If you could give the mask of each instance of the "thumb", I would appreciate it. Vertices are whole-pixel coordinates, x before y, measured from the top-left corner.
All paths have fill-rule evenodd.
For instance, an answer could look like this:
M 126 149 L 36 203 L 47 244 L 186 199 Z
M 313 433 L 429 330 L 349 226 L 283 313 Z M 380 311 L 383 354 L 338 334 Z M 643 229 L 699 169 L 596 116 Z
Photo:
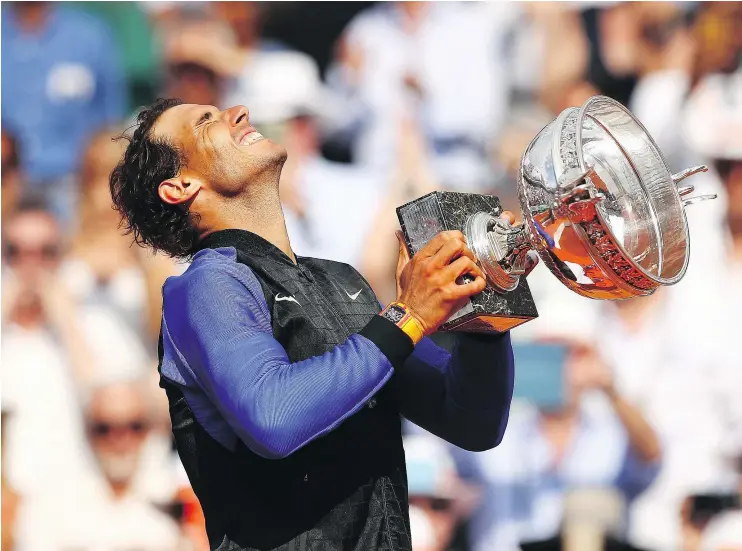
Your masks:
M 401 290 L 399 287 L 399 280 L 402 272 L 407 264 L 410 260 L 410 256 L 405 241 L 404 236 L 401 231 L 396 231 L 395 234 L 399 243 L 399 255 L 396 272 L 397 287 L 398 295 Z

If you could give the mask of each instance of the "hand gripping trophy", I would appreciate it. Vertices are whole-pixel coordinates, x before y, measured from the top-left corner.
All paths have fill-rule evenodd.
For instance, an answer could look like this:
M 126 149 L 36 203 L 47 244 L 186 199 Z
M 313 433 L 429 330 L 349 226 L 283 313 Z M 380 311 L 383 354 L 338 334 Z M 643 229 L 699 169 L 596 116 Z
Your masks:
M 462 230 L 487 277 L 487 288 L 448 320 L 440 329 L 451 331 L 482 332 L 503 332 L 538 315 L 524 276 L 529 255 L 538 257 L 561 282 L 576 293 L 594 299 L 618 300 L 652 294 L 659 286 L 676 284 L 684 275 L 689 262 L 689 229 L 683 208 L 694 203 L 717 197 L 713 195 L 690 196 L 694 186 L 679 184 L 689 176 L 708 169 L 703 165 L 672 174 L 661 152 L 642 124 L 623 106 L 610 98 L 598 96 L 590 98 L 581 108 L 568 108 L 539 132 L 522 157 L 517 189 L 524 222 L 516 227 L 499 218 L 502 208 L 496 196 L 435 191 L 396 209 L 411 255 L 421 248 L 441 230 Z

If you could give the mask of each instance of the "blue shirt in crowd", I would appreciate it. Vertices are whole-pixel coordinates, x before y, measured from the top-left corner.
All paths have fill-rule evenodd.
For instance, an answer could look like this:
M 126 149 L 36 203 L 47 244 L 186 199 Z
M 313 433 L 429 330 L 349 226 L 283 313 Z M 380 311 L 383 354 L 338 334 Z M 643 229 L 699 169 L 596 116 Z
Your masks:
M 2 6 L 2 128 L 15 135 L 19 141 L 22 166 L 30 182 L 54 181 L 77 170 L 87 139 L 104 125 L 119 122 L 125 114 L 127 91 L 111 32 L 102 21 L 92 15 L 49 2 L 47 19 L 41 29 L 32 33 L 21 28 L 15 14 L 16 7 L 7 3 Z
M 520 404 L 511 411 L 508 431 L 497 450 L 474 454 L 454 449 L 453 453 L 462 475 L 483 489 L 482 500 L 470 523 L 470 537 L 473 551 L 518 551 L 520 542 L 548 539 L 556 535 L 561 528 L 566 494 L 571 490 L 602 488 L 617 490 L 627 503 L 647 489 L 657 476 L 660 463 L 642 461 L 630 447 L 627 434 L 617 418 L 598 396 L 590 396 L 583 405 L 576 429 L 561 460 L 556 462 L 553 450 L 541 430 L 540 416 L 537 409 Z

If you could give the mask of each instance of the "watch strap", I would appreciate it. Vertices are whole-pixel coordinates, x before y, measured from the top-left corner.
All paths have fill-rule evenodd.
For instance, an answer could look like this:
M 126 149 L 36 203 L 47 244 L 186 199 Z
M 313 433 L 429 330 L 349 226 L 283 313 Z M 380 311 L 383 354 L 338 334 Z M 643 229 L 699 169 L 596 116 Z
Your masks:
M 415 346 L 425 335 L 424 328 L 417 318 L 412 314 L 409 307 L 405 304 L 401 302 L 396 301 L 389 304 L 379 315 L 394 322 L 411 340 Z M 397 315 L 390 315 L 392 311 L 403 312 L 401 318 Z

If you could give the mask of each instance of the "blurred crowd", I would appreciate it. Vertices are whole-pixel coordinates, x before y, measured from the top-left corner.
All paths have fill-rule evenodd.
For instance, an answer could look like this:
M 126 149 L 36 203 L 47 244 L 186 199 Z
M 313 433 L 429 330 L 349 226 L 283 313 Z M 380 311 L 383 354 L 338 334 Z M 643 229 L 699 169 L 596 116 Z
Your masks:
M 687 207 L 692 243 L 690 267 L 683 281 L 645 298 L 618 302 L 595 302 L 568 291 L 541 265 L 528 278 L 540 317 L 512 331 L 516 360 L 516 390 L 507 431 L 501 446 L 484 453 L 465 453 L 410 424 L 405 441 L 414 551 L 474 551 L 640 549 L 651 551 L 742 551 L 742 357 L 735 341 L 742 337 L 742 2 L 363 3 L 335 37 L 327 65 L 291 46 L 291 37 L 266 34 L 267 22 L 296 8 L 295 3 L 203 2 L 5 2 L 2 15 L 2 551 L 204 551 L 208 548 L 200 508 L 173 448 L 165 393 L 158 388 L 157 347 L 163 281 L 186 267 L 133 246 L 120 229 L 110 201 L 108 177 L 127 144 L 111 137 L 126 135 L 139 108 L 162 96 L 223 108 L 243 103 L 260 132 L 285 145 L 290 154 L 281 177 L 281 196 L 294 252 L 350 263 L 363 273 L 384 303 L 395 297 L 397 206 L 435 189 L 497 194 L 507 208 L 519 214 L 516 185 L 522 152 L 537 133 L 563 110 L 597 94 L 610 96 L 630 108 L 659 144 L 673 171 L 705 163 L 711 171 L 691 179 L 697 193 L 719 193 L 719 199 Z M 316 3 L 329 20 L 333 5 Z

